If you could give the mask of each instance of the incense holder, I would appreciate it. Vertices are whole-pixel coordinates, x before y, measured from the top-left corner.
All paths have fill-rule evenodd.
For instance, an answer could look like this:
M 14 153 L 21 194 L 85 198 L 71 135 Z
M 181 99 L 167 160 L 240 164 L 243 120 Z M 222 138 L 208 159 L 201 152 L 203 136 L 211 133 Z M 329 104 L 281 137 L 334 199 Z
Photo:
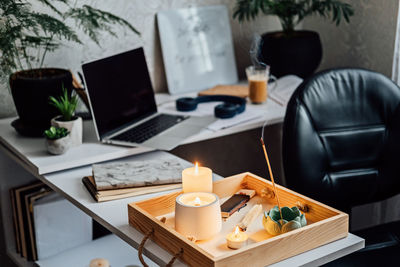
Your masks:
M 263 225 L 266 231 L 270 234 L 275 236 L 284 233 L 300 228 L 308 224 L 307 223 L 304 213 L 303 215 L 298 208 L 294 207 L 290 208 L 285 206 L 281 208 L 282 215 L 282 219 L 277 205 L 268 212 L 264 212 L 263 221 Z

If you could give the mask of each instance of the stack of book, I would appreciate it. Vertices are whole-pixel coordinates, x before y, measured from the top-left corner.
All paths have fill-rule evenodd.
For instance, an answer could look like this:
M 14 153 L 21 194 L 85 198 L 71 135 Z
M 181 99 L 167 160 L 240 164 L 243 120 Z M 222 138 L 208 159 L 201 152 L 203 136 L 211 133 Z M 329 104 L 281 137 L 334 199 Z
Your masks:
M 92 167 L 92 176 L 83 177 L 82 181 L 85 186 L 94 199 L 99 202 L 125 198 L 140 195 L 181 188 L 181 172 L 184 168 L 182 161 L 174 159 L 163 161 L 157 161 L 153 160 L 143 161 L 125 162 L 94 164 Z

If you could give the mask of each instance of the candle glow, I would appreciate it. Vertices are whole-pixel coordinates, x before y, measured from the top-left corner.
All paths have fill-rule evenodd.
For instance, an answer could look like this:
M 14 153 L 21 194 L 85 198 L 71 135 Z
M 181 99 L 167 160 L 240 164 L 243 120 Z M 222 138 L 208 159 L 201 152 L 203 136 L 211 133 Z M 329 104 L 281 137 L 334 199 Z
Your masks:
M 239 233 L 239 228 L 237 225 L 234 232 L 234 236 L 237 240 Z
M 199 170 L 198 161 L 197 163 L 196 161 L 195 166 L 194 174 L 197 175 L 199 174 Z
M 196 206 L 200 206 L 201 204 L 200 198 L 198 197 L 196 197 L 194 201 L 194 205 Z

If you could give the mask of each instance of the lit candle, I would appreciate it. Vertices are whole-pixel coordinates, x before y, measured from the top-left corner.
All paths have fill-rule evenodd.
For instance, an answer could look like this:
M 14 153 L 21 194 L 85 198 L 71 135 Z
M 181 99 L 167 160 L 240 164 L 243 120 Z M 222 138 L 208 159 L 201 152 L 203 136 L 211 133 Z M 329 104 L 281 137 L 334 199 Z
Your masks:
M 232 249 L 238 249 L 244 246 L 246 243 L 248 239 L 248 235 L 241 231 L 240 231 L 238 226 L 236 226 L 235 231 L 231 233 L 230 233 L 226 236 L 227 242 L 227 246 Z
M 192 193 L 184 194 L 180 195 L 178 201 L 183 204 L 189 206 L 196 207 L 200 207 L 211 203 L 215 201 L 217 197 L 215 194 L 202 192 L 194 192 Z
M 182 185 L 183 191 L 184 193 L 193 192 L 212 192 L 212 170 L 208 168 L 204 167 L 199 167 L 197 162 L 196 161 L 195 167 L 188 168 L 182 171 Z
M 110 265 L 108 261 L 108 260 L 100 258 L 97 258 L 92 260 L 91 259 L 89 267 L 110 267 Z
M 188 201 L 190 202 L 184 203 L 184 204 L 192 206 L 202 206 L 210 203 L 212 203 L 207 200 L 204 200 L 200 199 L 197 195 L 193 201 Z
M 218 196 L 212 193 L 204 192 L 192 192 L 179 195 L 176 199 L 175 210 L 175 230 L 183 235 L 187 237 L 193 238 L 196 240 L 201 240 L 208 239 L 220 232 L 222 225 L 220 204 Z

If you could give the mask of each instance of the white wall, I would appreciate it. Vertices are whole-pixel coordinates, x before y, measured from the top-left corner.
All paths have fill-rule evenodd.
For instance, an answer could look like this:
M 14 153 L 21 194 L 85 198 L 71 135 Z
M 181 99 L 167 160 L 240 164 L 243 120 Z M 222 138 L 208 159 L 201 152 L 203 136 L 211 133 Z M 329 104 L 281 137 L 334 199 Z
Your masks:
M 319 17 L 313 17 L 305 20 L 304 28 L 317 31 L 320 35 L 323 46 L 323 57 L 319 70 L 336 67 L 358 67 L 370 69 L 391 77 L 394 51 L 394 47 L 399 0 L 346 0 L 355 8 L 355 14 L 351 19 L 350 24 L 342 22 L 339 27 L 329 21 Z

